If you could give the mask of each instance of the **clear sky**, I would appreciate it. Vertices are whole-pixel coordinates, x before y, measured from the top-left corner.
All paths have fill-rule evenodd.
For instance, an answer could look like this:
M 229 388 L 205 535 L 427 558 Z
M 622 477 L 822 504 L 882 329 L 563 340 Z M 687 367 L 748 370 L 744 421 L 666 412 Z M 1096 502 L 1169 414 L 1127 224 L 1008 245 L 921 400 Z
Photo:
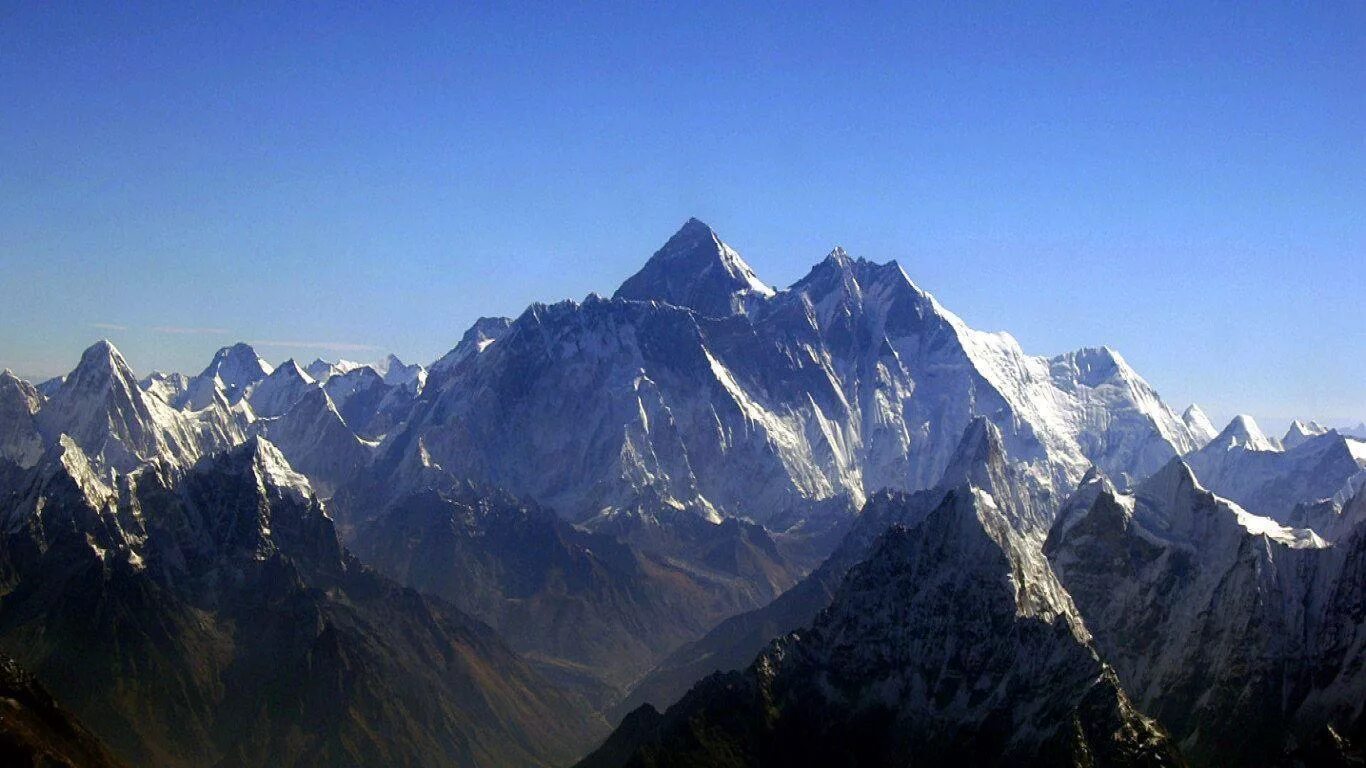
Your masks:
M 836 244 L 876 261 L 897 259 L 918 283 L 978 328 L 1011 331 L 1031 353 L 1102 344 L 1117 347 L 1177 408 L 1197 400 L 1218 420 L 1244 410 L 1272 422 L 1292 415 L 1355 423 L 1366 407 L 1366 3 L 1228 4 L 1048 4 L 1048 10 L 956 3 L 891 9 L 844 2 L 819 12 L 787 4 L 598 4 L 548 3 L 493 10 L 481 2 L 364 10 L 298 3 L 192 8 L 177 2 L 126 9 L 114 4 L 7 4 L 0 8 L 0 365 L 34 378 L 65 371 L 95 338 L 110 337 L 137 368 L 199 370 L 218 346 L 243 338 L 269 356 L 436 359 L 477 315 L 518 314 L 529 302 L 609 293 L 690 215 L 711 223 L 772 284 L 787 286 Z

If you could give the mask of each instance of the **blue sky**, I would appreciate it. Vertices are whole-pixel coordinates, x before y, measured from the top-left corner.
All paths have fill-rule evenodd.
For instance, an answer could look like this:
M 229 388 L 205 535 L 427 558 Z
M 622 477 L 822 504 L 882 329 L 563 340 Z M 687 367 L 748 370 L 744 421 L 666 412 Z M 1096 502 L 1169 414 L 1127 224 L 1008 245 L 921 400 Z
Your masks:
M 959 3 L 901 8 L 846 3 L 820 11 L 793 6 L 541 4 L 498 9 L 470 4 L 360 10 L 299 3 L 211 8 L 11 3 L 0 14 L 0 365 L 37 378 L 66 370 L 91 340 L 109 336 L 137 368 L 199 369 L 218 346 L 244 338 L 269 356 L 436 359 L 477 315 L 518 314 L 529 302 L 609 293 L 690 215 L 712 223 L 771 284 L 788 285 L 836 244 L 876 261 L 892 259 L 975 327 L 1010 331 L 1033 353 L 1106 343 L 1119 349 L 1176 407 L 1195 400 L 1220 419 L 1245 410 L 1273 422 L 1293 415 L 1354 422 L 1366 412 L 1366 4 L 1112 4 L 1021 8 Z

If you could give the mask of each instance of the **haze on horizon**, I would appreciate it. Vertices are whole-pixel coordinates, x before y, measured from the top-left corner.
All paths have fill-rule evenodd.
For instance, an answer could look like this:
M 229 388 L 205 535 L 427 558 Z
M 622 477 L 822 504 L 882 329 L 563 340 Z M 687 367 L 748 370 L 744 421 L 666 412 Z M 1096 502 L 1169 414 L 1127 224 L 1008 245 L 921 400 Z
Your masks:
M 1010 331 L 1034 355 L 1104 344 L 1118 349 L 1176 408 L 1197 401 L 1219 424 L 1238 411 L 1255 414 L 1271 429 L 1292 416 L 1342 424 L 1366 419 L 1366 276 L 1366 6 L 1344 3 L 1308 8 L 1035 10 L 920 7 L 848 19 L 701 5 L 693 9 L 367 10 L 10 7 L 0 18 L 0 366 L 36 379 L 67 371 L 95 338 L 110 337 L 138 370 L 200 370 L 217 347 L 245 339 L 270 359 L 375 359 L 387 352 L 427 364 L 449 349 L 478 315 L 518 315 L 528 303 L 611 293 L 690 215 L 710 223 L 772 286 L 787 287 L 837 244 L 872 261 L 897 260 L 917 283 L 976 328 Z

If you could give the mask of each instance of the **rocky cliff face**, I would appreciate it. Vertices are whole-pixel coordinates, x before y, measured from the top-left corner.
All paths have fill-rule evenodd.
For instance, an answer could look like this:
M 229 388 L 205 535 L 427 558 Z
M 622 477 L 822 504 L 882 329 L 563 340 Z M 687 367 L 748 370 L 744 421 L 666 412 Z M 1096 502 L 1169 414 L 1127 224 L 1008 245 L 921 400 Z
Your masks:
M 1363 625 L 1360 563 L 1365 539 L 1363 528 L 1331 545 L 1308 530 L 1290 528 L 1249 513 L 1201 488 L 1187 466 L 1176 461 L 1138 487 L 1132 495 L 1119 494 L 1099 475 L 1092 476 L 1062 514 L 1045 550 L 1096 638 L 1096 644 L 1139 706 L 1167 726 L 1194 762 L 1211 765 L 1271 765 L 1329 731 L 1360 739 L 1363 695 Z
M 773 598 L 778 587 L 755 593 L 751 582 L 717 568 L 686 567 L 666 558 L 653 556 L 605 534 L 582 531 L 534 504 L 522 503 L 503 493 L 453 482 L 399 499 L 384 515 L 363 525 L 354 536 L 359 555 L 383 572 L 417 589 L 446 599 L 487 622 L 519 652 L 543 666 L 547 673 L 592 693 L 600 704 L 610 704 L 660 657 L 680 643 L 696 637 L 722 618 Z
M 878 539 L 866 560 L 851 570 L 830 604 L 810 628 L 777 640 L 745 672 L 711 676 L 661 716 L 649 707 L 639 710 L 582 766 L 781 765 L 934 765 L 956 760 L 976 765 L 1179 765 L 1180 760 L 1160 729 L 1132 706 L 1112 672 L 1100 661 L 1067 595 L 1033 546 L 1017 533 L 989 494 L 967 486 L 955 491 L 911 529 L 895 526 Z
M 363 567 L 339 545 L 330 521 L 307 483 L 268 442 L 258 439 L 184 469 L 156 461 L 107 485 L 69 438 L 45 462 L 7 488 L 0 556 L 7 588 L 0 602 L 0 646 L 23 662 L 116 751 L 136 765 L 386 765 L 419 763 L 545 765 L 564 763 L 599 726 L 582 702 L 560 695 L 481 624 L 448 606 L 400 588 Z
M 866 558 L 878 537 L 895 525 L 910 527 L 920 522 L 952 489 L 970 485 L 987 491 L 1003 501 L 1002 515 L 1020 532 L 1029 531 L 1038 512 L 1030 507 L 1036 500 L 1029 492 L 1028 479 L 1020 476 L 1006 458 L 1000 432 L 985 417 L 977 417 L 964 432 L 944 474 L 934 488 L 913 494 L 885 490 L 871 497 L 831 555 L 797 585 L 763 607 L 728 619 L 697 640 L 677 648 L 641 681 L 614 711 L 618 716 L 645 702 L 661 708 L 672 704 L 696 682 L 712 672 L 744 669 L 771 639 L 810 625 L 827 605 L 850 569 Z

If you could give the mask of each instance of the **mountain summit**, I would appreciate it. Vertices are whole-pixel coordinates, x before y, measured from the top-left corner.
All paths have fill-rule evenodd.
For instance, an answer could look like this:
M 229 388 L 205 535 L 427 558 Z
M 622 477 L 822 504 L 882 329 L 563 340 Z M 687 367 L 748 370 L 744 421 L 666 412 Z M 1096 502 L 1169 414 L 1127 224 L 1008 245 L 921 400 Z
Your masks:
M 658 301 L 692 309 L 704 315 L 722 317 L 744 312 L 747 298 L 751 296 L 769 297 L 775 290 L 758 279 L 753 269 L 705 223 L 692 217 L 650 258 L 642 269 L 624 282 L 616 292 L 614 298 L 644 301 Z

